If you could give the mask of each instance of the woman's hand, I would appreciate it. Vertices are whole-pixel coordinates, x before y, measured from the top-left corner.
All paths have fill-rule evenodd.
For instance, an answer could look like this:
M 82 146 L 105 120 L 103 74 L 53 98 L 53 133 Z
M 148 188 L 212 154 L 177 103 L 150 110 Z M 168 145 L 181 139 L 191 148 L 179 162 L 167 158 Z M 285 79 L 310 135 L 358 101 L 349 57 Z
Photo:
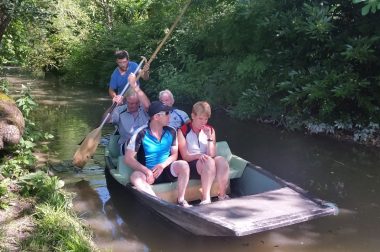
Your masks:
M 201 154 L 200 159 L 199 157 L 200 162 L 204 163 L 205 162 L 210 158 L 211 158 L 209 155 L 205 154 Z
M 205 134 L 209 140 L 210 138 L 211 140 L 212 135 L 212 131 L 210 127 L 206 126 L 202 126 L 204 127 L 202 129 Z

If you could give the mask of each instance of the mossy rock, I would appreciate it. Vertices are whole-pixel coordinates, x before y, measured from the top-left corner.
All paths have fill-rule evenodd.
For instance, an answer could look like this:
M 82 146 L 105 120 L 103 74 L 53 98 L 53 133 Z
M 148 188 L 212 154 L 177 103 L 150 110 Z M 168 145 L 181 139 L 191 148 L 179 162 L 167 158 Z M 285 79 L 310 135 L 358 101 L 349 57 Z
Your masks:
M 14 103 L 16 102 L 12 99 L 12 98 L 1 92 L 0 93 L 0 101 L 8 101 Z
M 9 145 L 18 144 L 24 132 L 25 125 L 25 121 L 23 117 L 22 113 L 18 108 L 16 104 L 13 99 L 5 94 L 0 92 L 0 150 L 4 148 L 5 146 Z

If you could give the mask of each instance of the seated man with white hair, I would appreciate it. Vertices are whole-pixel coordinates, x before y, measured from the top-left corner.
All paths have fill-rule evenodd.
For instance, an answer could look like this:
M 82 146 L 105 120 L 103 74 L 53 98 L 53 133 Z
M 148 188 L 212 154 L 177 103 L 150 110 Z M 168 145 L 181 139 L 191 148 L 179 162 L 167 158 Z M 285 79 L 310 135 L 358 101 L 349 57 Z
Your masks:
M 136 76 L 132 73 L 128 78 L 128 82 L 130 83 L 130 87 L 123 99 L 122 105 L 118 106 L 112 111 L 111 116 L 108 121 L 109 122 L 117 126 L 120 136 L 118 143 L 120 146 L 120 155 L 124 155 L 124 147 L 129 141 L 135 130 L 144 125 L 146 125 L 149 120 L 149 117 L 147 113 L 148 108 L 150 105 L 150 101 L 146 94 L 141 90 L 136 81 Z
M 177 109 L 173 107 L 174 101 L 174 97 L 171 91 L 167 89 L 160 92 L 159 93 L 159 100 L 164 104 L 168 106 L 172 107 L 172 111 L 170 113 L 170 117 L 169 126 L 170 126 L 176 130 L 177 130 L 183 125 L 191 121 L 187 113 L 181 110 Z

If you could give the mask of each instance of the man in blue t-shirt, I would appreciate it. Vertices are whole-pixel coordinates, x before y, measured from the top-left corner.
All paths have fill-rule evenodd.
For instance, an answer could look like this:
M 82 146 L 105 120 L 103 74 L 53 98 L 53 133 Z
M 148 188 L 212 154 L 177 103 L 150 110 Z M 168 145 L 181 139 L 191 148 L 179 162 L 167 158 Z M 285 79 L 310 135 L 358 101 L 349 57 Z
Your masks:
M 135 131 L 127 147 L 125 155 L 125 163 L 134 170 L 130 177 L 130 181 L 137 189 L 156 196 L 150 184 L 172 182 L 178 179 L 178 197 L 177 201 L 179 205 L 186 207 L 190 206 L 185 199 L 185 192 L 189 179 L 189 166 L 187 162 L 182 160 L 177 160 L 178 156 L 178 147 L 176 131 L 171 127 L 167 126 L 169 122 L 169 114 L 171 107 L 165 105 L 159 101 L 153 101 L 148 108 L 148 113 L 150 120 L 148 124 L 141 127 Z
M 123 50 L 115 51 L 116 62 L 118 66 L 113 72 L 109 84 L 109 94 L 111 97 L 113 102 L 116 102 L 118 106 L 123 103 L 123 98 L 119 95 L 120 93 L 128 82 L 128 77 L 132 72 L 133 74 L 139 65 L 135 62 L 129 61 L 129 56 L 127 51 Z M 145 64 L 141 72 L 141 77 L 145 80 L 149 80 L 149 64 Z

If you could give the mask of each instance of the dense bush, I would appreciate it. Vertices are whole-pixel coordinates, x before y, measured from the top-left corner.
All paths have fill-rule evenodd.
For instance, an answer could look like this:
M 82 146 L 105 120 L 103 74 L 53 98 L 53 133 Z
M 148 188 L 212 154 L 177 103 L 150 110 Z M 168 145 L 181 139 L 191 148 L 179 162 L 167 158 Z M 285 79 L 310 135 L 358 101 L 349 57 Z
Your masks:
M 154 98 L 162 88 L 171 88 L 178 101 L 188 103 L 207 98 L 212 104 L 226 106 L 232 114 L 240 118 L 259 118 L 275 122 L 290 128 L 297 128 L 324 123 L 336 129 L 338 125 L 347 125 L 354 129 L 366 128 L 380 120 L 380 59 L 379 1 L 359 0 L 308 1 L 294 0 L 239 0 L 209 0 L 197 1 L 193 0 L 188 11 L 173 34 L 151 66 L 151 79 L 143 88 Z M 106 87 L 111 73 L 115 66 L 112 52 L 117 49 L 128 49 L 132 60 L 139 61 L 139 55 L 150 56 L 187 0 L 166 1 L 150 0 L 137 1 L 131 0 L 105 2 L 82 0 L 64 0 L 57 6 L 55 15 L 50 24 L 37 33 L 45 36 L 44 45 L 37 44 L 36 48 L 45 48 L 29 54 L 31 65 L 66 73 L 65 78 L 72 85 L 97 85 Z M 9 54 L 16 54 L 9 34 L 2 48 Z M 14 23 L 13 33 L 22 29 Z M 70 4 L 70 9 L 63 11 L 64 4 Z M 69 25 L 62 26 L 62 20 Z

